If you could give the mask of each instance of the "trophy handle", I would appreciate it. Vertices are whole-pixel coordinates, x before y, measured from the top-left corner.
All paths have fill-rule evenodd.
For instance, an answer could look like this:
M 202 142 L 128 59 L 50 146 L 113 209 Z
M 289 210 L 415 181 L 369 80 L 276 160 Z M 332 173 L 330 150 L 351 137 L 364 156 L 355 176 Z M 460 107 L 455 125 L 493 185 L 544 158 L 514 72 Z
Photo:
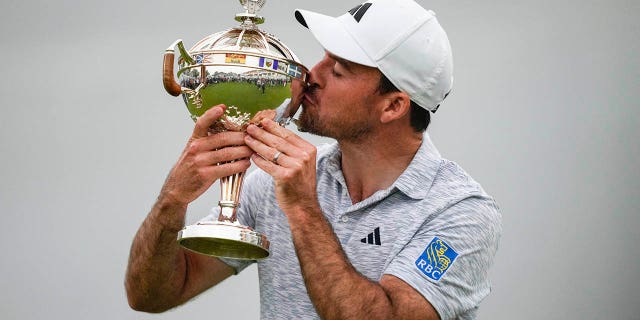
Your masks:
M 181 94 L 182 90 L 181 86 L 176 82 L 174 75 L 174 49 L 176 45 L 182 45 L 182 40 L 178 38 L 165 52 L 163 58 L 163 84 L 165 89 L 169 94 L 173 96 L 177 96 Z

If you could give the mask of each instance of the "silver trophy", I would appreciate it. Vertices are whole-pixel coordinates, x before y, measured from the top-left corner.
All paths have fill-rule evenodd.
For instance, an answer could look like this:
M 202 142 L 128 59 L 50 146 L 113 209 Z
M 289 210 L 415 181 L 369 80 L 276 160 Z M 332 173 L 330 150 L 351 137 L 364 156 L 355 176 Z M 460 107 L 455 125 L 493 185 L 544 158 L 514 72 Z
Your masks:
M 258 29 L 257 25 L 264 22 L 264 18 L 255 14 L 265 5 L 265 0 L 239 0 L 246 12 L 235 15 L 235 19 L 240 22 L 239 26 L 207 36 L 192 47 L 189 51 L 185 50 L 182 40 L 175 41 L 165 52 L 163 67 L 163 83 L 167 92 L 174 96 L 181 95 L 191 116 L 194 121 L 211 107 L 224 103 L 227 107 L 225 115 L 210 130 L 215 131 L 230 130 L 239 131 L 244 130 L 246 126 L 257 113 L 276 114 L 265 111 L 275 109 L 291 96 L 291 81 L 305 81 L 308 71 L 290 49 L 274 36 Z M 203 254 L 212 256 L 252 260 L 266 258 L 269 254 L 269 242 L 265 235 L 238 223 L 236 215 L 245 171 L 221 179 L 220 215 L 217 222 L 202 222 L 185 227 L 178 235 L 178 243 L 187 249 Z M 289 106 L 276 121 L 283 124 L 288 122 L 298 106 Z M 177 80 L 174 74 L 174 49 L 179 49 Z

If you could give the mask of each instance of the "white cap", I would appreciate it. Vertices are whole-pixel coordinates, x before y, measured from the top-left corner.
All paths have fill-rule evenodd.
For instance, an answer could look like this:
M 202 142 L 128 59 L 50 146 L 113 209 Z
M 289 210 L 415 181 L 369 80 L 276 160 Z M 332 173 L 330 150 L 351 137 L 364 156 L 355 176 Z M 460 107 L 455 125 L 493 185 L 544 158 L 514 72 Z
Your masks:
M 412 0 L 371 0 L 357 6 L 342 16 L 332 17 L 305 10 L 296 10 L 295 17 L 303 26 L 307 27 L 322 46 L 328 51 L 337 56 L 356 63 L 377 68 L 400 90 L 406 92 L 412 100 L 425 109 L 434 112 L 451 90 L 453 82 L 453 65 L 450 45 L 447 35 L 438 22 L 433 11 L 427 10 Z

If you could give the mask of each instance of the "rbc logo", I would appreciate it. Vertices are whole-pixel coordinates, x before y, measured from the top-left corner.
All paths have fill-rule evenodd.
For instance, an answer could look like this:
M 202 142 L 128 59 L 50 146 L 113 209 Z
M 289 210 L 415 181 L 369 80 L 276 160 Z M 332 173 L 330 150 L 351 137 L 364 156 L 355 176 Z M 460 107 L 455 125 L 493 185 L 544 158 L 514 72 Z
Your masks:
M 458 255 L 451 247 L 442 240 L 435 236 L 434 238 L 425 249 L 421 256 L 416 260 L 415 264 L 418 269 L 428 277 L 436 281 L 440 279 L 452 264 Z

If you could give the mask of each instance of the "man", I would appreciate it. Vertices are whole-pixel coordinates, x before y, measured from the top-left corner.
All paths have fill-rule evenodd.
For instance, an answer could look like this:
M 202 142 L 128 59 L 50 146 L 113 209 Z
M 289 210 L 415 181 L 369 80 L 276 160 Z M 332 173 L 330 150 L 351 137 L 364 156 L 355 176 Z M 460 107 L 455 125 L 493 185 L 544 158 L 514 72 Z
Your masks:
M 325 57 L 311 70 L 308 89 L 294 89 L 294 101 L 301 101 L 303 109 L 298 122 L 301 130 L 333 138 L 338 142 L 318 149 L 294 133 L 270 120 L 263 121 L 261 126 L 249 125 L 246 134 L 231 132 L 209 135 L 207 129 L 223 112 L 223 107 L 212 108 L 197 121 L 191 140 L 167 179 L 156 204 L 142 225 L 133 243 L 126 282 L 130 305 L 137 310 L 160 312 L 181 304 L 248 266 L 251 262 L 206 257 L 183 250 L 176 243 L 176 234 L 183 226 L 186 207 L 220 177 L 244 170 L 249 166 L 247 159 L 221 165 L 214 164 L 249 157 L 260 168 L 246 178 L 239 211 L 239 222 L 266 234 L 271 242 L 270 257 L 258 262 L 261 293 L 261 313 L 263 319 L 429 319 L 474 319 L 480 302 L 490 291 L 487 274 L 495 253 L 501 231 L 500 215 L 493 200 L 456 164 L 442 158 L 424 132 L 429 122 L 429 111 L 435 111 L 452 87 L 452 61 L 448 39 L 432 12 L 427 11 L 411 0 L 380 0 L 365 3 L 336 18 L 301 10 L 296 11 L 297 20 L 309 29 L 326 50 Z

